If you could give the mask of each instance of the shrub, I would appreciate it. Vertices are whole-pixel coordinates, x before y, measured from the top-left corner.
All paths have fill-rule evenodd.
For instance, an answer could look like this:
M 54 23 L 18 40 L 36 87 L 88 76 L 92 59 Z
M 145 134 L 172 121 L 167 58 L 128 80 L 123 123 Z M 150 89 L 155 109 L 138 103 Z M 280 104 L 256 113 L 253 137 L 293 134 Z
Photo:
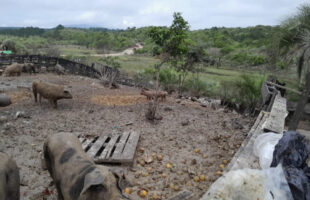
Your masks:
M 282 60 L 280 62 L 279 60 L 276 64 L 276 67 L 280 69 L 286 69 L 287 68 L 289 64 L 286 62 Z
M 261 56 L 249 56 L 248 59 L 248 63 L 251 65 L 255 66 L 260 65 L 266 63 L 265 58 Z
M 144 54 L 148 53 L 148 50 L 145 48 L 142 48 L 138 49 L 134 49 L 134 53 L 137 54 Z
M 230 46 L 225 46 L 221 48 L 220 51 L 221 53 L 225 55 L 225 54 L 229 54 L 230 52 L 234 51 L 234 48 Z
M 256 78 L 252 76 L 244 74 L 243 73 L 240 77 L 240 80 L 236 81 L 236 83 L 235 83 L 238 88 L 238 101 L 244 105 L 248 108 L 253 109 L 257 106 L 260 100 L 261 96 L 261 86 L 265 79 L 265 77 L 258 77 Z
M 266 59 L 262 56 L 253 55 L 248 53 L 242 52 L 240 53 L 234 54 L 231 59 L 237 63 L 238 64 L 246 64 L 254 66 L 260 65 L 266 63 Z
M 165 68 L 160 71 L 159 81 L 160 79 L 160 86 L 165 90 L 169 92 L 170 92 L 176 89 L 177 88 L 178 80 L 178 73 L 174 70 L 170 68 Z
M 260 77 L 256 77 L 245 74 L 241 74 L 239 81 L 225 81 L 221 82 L 221 97 L 223 101 L 230 103 L 238 103 L 244 108 L 248 110 L 253 111 L 258 105 L 260 101 L 261 97 L 261 88 L 263 81 L 264 83 L 265 78 L 264 76 Z
M 247 54 L 247 53 L 242 52 L 240 53 L 234 54 L 231 59 L 239 64 L 243 64 L 246 63 L 248 55 Z
M 191 77 L 185 81 L 184 87 L 184 91 L 189 92 L 191 96 L 193 96 L 198 97 L 207 95 L 214 89 L 215 85 L 211 83 L 209 83 L 200 79 L 196 77 L 193 76 Z

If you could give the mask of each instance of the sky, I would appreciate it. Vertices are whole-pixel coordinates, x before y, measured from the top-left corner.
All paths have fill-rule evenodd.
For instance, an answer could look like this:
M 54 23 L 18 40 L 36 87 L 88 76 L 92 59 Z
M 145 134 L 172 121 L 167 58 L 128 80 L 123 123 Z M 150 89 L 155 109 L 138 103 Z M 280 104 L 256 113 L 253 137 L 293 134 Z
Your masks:
M 30 0 L 0 0 L 0 11 L 1 15 L 0 22 L 0 27 L 13 26 L 23 27 L 28 26 L 47 28 L 52 28 L 59 24 L 66 25 L 88 25 L 96 27 L 100 27 L 124 29 L 128 27 L 159 26 L 169 26 L 172 22 L 174 12 L 181 12 L 184 19 L 188 21 L 192 30 L 216 27 L 243 27 L 259 25 L 277 25 L 284 19 L 296 13 L 299 6 L 304 3 L 310 2 L 309 0 L 130 0 Z

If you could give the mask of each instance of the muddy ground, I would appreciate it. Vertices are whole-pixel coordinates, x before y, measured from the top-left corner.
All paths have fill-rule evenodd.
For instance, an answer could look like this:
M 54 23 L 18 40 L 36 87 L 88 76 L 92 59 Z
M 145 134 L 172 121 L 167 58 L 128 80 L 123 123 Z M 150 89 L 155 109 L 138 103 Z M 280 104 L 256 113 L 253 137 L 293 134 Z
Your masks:
M 148 199 L 167 199 L 182 190 L 186 189 L 194 193 L 193 200 L 199 199 L 215 179 L 220 176 L 220 172 L 227 164 L 233 156 L 246 136 L 253 119 L 241 115 L 222 107 L 215 109 L 202 107 L 197 103 L 184 99 L 179 102 L 171 96 L 164 102 L 160 104 L 159 112 L 163 119 L 154 123 L 147 121 L 144 115 L 148 105 L 145 97 L 138 94 L 140 89 L 124 86 L 119 89 L 111 90 L 102 86 L 98 80 L 77 76 L 66 75 L 62 76 L 51 74 L 29 75 L 24 74 L 19 77 L 0 77 L 0 90 L 6 90 L 13 100 L 13 104 L 4 108 L 0 108 L 0 151 L 4 151 L 15 159 L 20 169 L 21 181 L 21 199 L 56 199 L 57 192 L 47 171 L 41 169 L 41 155 L 43 143 L 47 136 L 59 132 L 72 132 L 77 134 L 94 135 L 102 135 L 117 131 L 135 130 L 141 133 L 133 166 L 127 167 L 127 177 L 132 183 L 132 199 L 140 199 L 136 194 L 139 189 L 143 188 L 148 190 Z M 29 86 L 34 79 L 38 79 L 69 86 L 74 99 L 58 101 L 58 109 L 53 109 L 47 100 L 43 100 L 42 105 L 35 104 Z M 205 180 L 195 182 L 195 177 L 205 175 Z M 142 161 L 145 157 L 153 162 L 144 165 Z M 155 154 L 163 156 L 162 162 L 156 159 Z M 166 168 L 169 162 L 171 168 Z M 21 112 L 17 118 L 17 112 Z M 153 155 L 155 159 L 149 159 Z

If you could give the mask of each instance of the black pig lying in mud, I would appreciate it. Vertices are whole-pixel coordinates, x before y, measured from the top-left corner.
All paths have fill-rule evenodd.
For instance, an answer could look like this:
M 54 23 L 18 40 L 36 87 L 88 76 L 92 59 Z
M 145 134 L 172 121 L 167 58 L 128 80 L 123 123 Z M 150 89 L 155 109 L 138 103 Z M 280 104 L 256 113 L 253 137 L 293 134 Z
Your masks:
M 11 159 L 7 154 L 0 152 L 0 200 L 19 200 L 20 196 L 19 192 L 20 192 L 19 186 L 20 184 L 19 170 L 14 160 Z
M 37 102 L 37 94 L 39 94 L 39 101 L 41 104 L 41 99 L 42 97 L 48 99 L 51 105 L 55 108 L 57 108 L 57 100 L 62 99 L 72 99 L 72 96 L 69 91 L 64 88 L 64 86 L 47 83 L 38 80 L 34 80 L 32 84 L 33 94 L 34 94 L 35 102 Z
M 79 140 L 75 135 L 68 133 L 58 133 L 49 137 L 44 144 L 44 159 L 47 168 L 56 185 L 59 200 L 117 200 L 128 199 L 122 195 L 122 186 L 126 186 L 124 177 L 113 173 L 106 167 L 94 164 L 92 160 L 84 151 Z

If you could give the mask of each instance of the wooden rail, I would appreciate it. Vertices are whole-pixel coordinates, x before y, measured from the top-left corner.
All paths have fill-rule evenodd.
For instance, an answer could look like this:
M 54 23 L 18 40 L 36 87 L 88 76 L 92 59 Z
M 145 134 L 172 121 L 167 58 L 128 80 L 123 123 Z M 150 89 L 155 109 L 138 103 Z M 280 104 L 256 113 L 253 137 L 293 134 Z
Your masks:
M 52 71 L 50 72 L 56 71 L 55 67 L 57 63 L 63 67 L 67 73 L 77 75 L 86 76 L 92 78 L 99 78 L 103 76 L 110 76 L 118 73 L 118 77 L 116 78 L 116 82 L 123 85 L 138 87 L 152 87 L 149 85 L 144 85 L 147 83 L 141 83 L 132 79 L 125 74 L 121 74 L 118 70 L 113 68 L 109 66 L 98 64 L 93 63 L 91 66 L 81 63 L 62 58 L 57 57 L 53 57 L 41 55 L 2 55 L 0 58 L 0 69 L 2 65 L 8 65 L 14 62 L 21 63 L 33 63 L 38 71 L 40 71 L 41 67 L 44 66 L 46 67 L 47 71 Z
M 277 87 L 283 89 L 288 90 L 299 95 L 302 95 L 302 92 L 298 91 L 294 89 L 290 88 L 280 85 L 277 84 L 272 82 L 266 81 L 266 83 Z M 310 95 L 309 96 L 310 98 Z

